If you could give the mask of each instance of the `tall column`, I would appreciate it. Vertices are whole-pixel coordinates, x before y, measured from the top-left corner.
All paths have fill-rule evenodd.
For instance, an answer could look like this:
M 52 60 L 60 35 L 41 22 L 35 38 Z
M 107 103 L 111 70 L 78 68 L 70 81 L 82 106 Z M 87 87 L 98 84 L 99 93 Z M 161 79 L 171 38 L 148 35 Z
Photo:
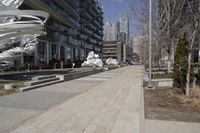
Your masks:
M 20 64 L 22 67 L 24 64 L 24 55 L 25 54 L 21 53 L 21 57 Z
M 34 66 L 38 66 L 38 44 L 37 44 L 35 49 L 34 56 Z
M 74 48 L 71 48 L 71 58 L 73 64 L 74 61 Z
M 68 47 L 64 46 L 64 50 L 65 48 L 64 53 L 64 64 L 67 64 L 67 48 Z
M 152 72 L 152 64 L 151 59 L 152 61 L 151 57 L 152 59 L 151 51 L 152 53 L 151 49 L 152 51 L 152 0 L 149 0 L 149 82 L 148 87 L 150 88 L 154 87 L 152 85 L 152 74 L 151 76 Z
M 49 60 L 52 60 L 52 51 L 51 46 L 52 46 L 50 42 L 49 45 Z
M 125 64 L 126 60 L 126 44 L 124 44 L 123 47 L 123 56 L 124 54 L 123 61 Z
M 60 58 L 60 44 L 58 44 L 57 47 L 58 56 L 58 60 L 60 60 L 61 56 Z
M 47 43 L 46 44 L 47 48 L 46 46 L 46 57 L 47 55 L 46 62 L 48 66 L 49 64 L 49 59 L 50 61 L 49 52 L 50 51 L 49 46 L 51 44 Z

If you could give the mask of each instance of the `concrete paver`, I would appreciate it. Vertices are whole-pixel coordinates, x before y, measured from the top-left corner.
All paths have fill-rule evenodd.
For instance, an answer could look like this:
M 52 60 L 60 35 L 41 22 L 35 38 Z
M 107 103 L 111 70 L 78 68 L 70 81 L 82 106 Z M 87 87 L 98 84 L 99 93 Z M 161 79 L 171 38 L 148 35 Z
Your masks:
M 103 81 L 94 81 L 88 80 L 87 82 L 83 81 L 76 79 L 78 80 L 75 80 L 64 82 L 57 84 L 51 85 L 53 86 L 49 86 L 43 87 L 32 91 L 38 91 L 53 92 L 71 93 L 74 93 L 79 94 L 90 89 L 95 86 L 101 83 Z
M 140 133 L 140 127 L 141 97 L 142 73 L 141 66 L 131 66 L 122 68 L 103 73 L 106 74 L 116 75 L 112 78 L 108 78 L 100 83 L 92 87 L 88 90 L 78 95 L 47 111 L 28 121 L 11 132 L 14 133 L 78 133 Z M 101 81 L 99 77 L 91 76 L 90 78 L 86 77 L 86 80 L 77 79 L 77 81 L 85 82 L 92 81 Z M 96 80 L 91 80 L 96 78 Z
M 54 105 L 59 103 L 63 101 L 71 98 L 77 94 L 73 93 L 69 93 L 53 92 L 35 91 L 30 91 L 28 92 L 23 93 L 19 93 L 16 95 L 11 95 L 6 97 L 2 97 L 0 100 L 0 107 L 6 107 L 18 109 L 36 110 L 44 110 L 53 106 Z
M 110 78 L 106 78 L 96 77 L 84 77 L 86 78 L 81 78 L 77 80 L 88 81 L 88 80 L 91 81 L 106 81 Z
M 4 107 L 0 107 L 0 132 L 2 133 L 8 129 L 12 127 L 12 128 L 16 128 L 18 125 L 19 124 L 20 124 L 27 120 L 27 118 L 30 118 L 37 115 L 41 113 L 41 111 L 33 110 L 20 109 Z
M 33 90 L 21 93 L 18 93 L 6 96 L 0 97 L 0 133 L 6 133 L 28 120 L 50 109 L 53 107 L 58 105 L 84 92 L 103 82 L 104 81 L 95 80 L 97 81 L 89 80 L 85 81 L 77 80 L 73 80 L 71 81 L 65 82 L 49 86 L 43 87 Z
M 200 133 L 200 124 L 198 123 L 181 122 L 166 121 L 160 120 L 145 120 L 145 133 Z

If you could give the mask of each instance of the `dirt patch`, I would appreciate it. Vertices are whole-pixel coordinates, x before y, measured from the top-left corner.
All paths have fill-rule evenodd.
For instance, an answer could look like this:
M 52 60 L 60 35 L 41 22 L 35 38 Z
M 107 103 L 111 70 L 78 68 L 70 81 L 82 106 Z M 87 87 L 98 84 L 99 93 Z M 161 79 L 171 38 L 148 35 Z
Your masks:
M 28 80 L 16 80 L 18 81 L 14 81 L 4 82 L 0 81 L 0 96 L 3 96 L 15 93 L 19 92 L 18 89 L 22 87 L 24 87 L 24 82 L 30 81 Z M 7 84 L 14 84 L 14 90 L 4 90 L 4 85 Z
M 144 92 L 145 98 L 145 118 L 147 119 L 151 119 L 166 120 L 173 121 L 192 122 L 196 122 L 200 123 L 200 110 L 198 107 L 192 106 L 186 102 L 188 98 L 179 94 L 175 89 L 171 88 L 163 88 L 165 89 L 147 90 L 145 88 Z
M 8 90 L 0 89 L 0 96 L 4 96 L 18 92 L 15 90 Z

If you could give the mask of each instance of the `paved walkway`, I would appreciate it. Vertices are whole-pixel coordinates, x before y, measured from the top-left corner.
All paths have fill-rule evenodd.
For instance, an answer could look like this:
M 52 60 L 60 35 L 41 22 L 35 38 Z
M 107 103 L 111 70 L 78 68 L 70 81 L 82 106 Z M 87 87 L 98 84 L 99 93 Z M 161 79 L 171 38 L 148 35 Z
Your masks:
M 140 133 L 140 116 L 141 108 L 140 104 L 141 100 L 142 71 L 140 66 L 131 66 L 123 68 L 114 70 L 83 78 L 74 81 L 86 83 L 100 82 L 86 91 L 82 92 L 81 94 L 77 95 L 70 99 L 63 102 L 62 103 L 27 121 L 22 125 L 17 127 L 15 130 L 11 131 L 13 133 Z M 48 88 L 41 88 L 40 90 L 53 92 L 58 89 L 60 84 L 56 84 L 54 90 L 52 87 Z M 68 82 L 66 82 L 61 85 L 68 87 Z M 64 88 L 59 91 L 61 92 L 65 92 Z M 73 87 L 71 87 L 70 91 L 74 91 Z M 83 88 L 79 87 L 80 91 Z
M 200 133 L 200 124 L 198 123 L 179 122 L 168 121 L 156 120 L 145 120 L 145 132 L 148 133 Z
M 74 80 L 57 84 L 45 87 L 42 87 L 34 90 L 21 93 L 18 93 L 2 97 L 0 97 L 0 133 L 6 133 L 24 123 L 34 117 L 53 108 L 53 107 L 63 103 L 80 94 L 83 93 L 88 90 L 105 81 L 117 76 L 121 73 L 121 72 L 120 68 L 113 73 L 109 72 L 101 73 L 83 78 L 80 80 Z M 97 78 L 101 77 L 101 79 Z
M 14 128 L 32 118 L 42 113 L 47 111 L 57 105 L 67 101 L 76 96 L 88 90 L 101 83 L 103 82 L 101 81 L 88 81 L 86 82 L 78 80 L 72 80 L 74 81 L 65 82 L 58 84 L 53 85 L 21 93 L 18 93 L 6 96 L 0 97 L 0 133 L 8 132 L 10 129 Z M 114 74 L 113 77 L 115 76 Z

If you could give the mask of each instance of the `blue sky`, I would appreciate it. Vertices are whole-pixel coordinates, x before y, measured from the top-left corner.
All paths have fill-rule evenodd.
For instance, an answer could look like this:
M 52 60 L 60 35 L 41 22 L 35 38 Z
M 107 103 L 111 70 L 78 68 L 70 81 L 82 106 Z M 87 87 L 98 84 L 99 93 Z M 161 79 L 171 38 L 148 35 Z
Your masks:
M 118 21 L 119 21 L 120 13 L 122 12 L 126 12 L 130 13 L 130 9 L 129 8 L 131 4 L 133 4 L 137 6 L 138 4 L 139 6 L 139 1 L 141 0 L 99 0 L 99 1 L 103 7 L 104 13 L 104 22 L 107 23 L 105 22 L 110 22 L 112 23 Z M 132 21 L 131 18 L 130 21 Z M 134 22 L 129 22 L 132 23 Z
M 102 5 L 103 5 L 103 9 L 105 14 L 104 15 L 104 22 L 117 22 L 115 21 L 119 20 L 120 11 L 121 12 L 125 12 L 129 10 L 128 3 L 129 3 L 134 0 L 99 0 Z

